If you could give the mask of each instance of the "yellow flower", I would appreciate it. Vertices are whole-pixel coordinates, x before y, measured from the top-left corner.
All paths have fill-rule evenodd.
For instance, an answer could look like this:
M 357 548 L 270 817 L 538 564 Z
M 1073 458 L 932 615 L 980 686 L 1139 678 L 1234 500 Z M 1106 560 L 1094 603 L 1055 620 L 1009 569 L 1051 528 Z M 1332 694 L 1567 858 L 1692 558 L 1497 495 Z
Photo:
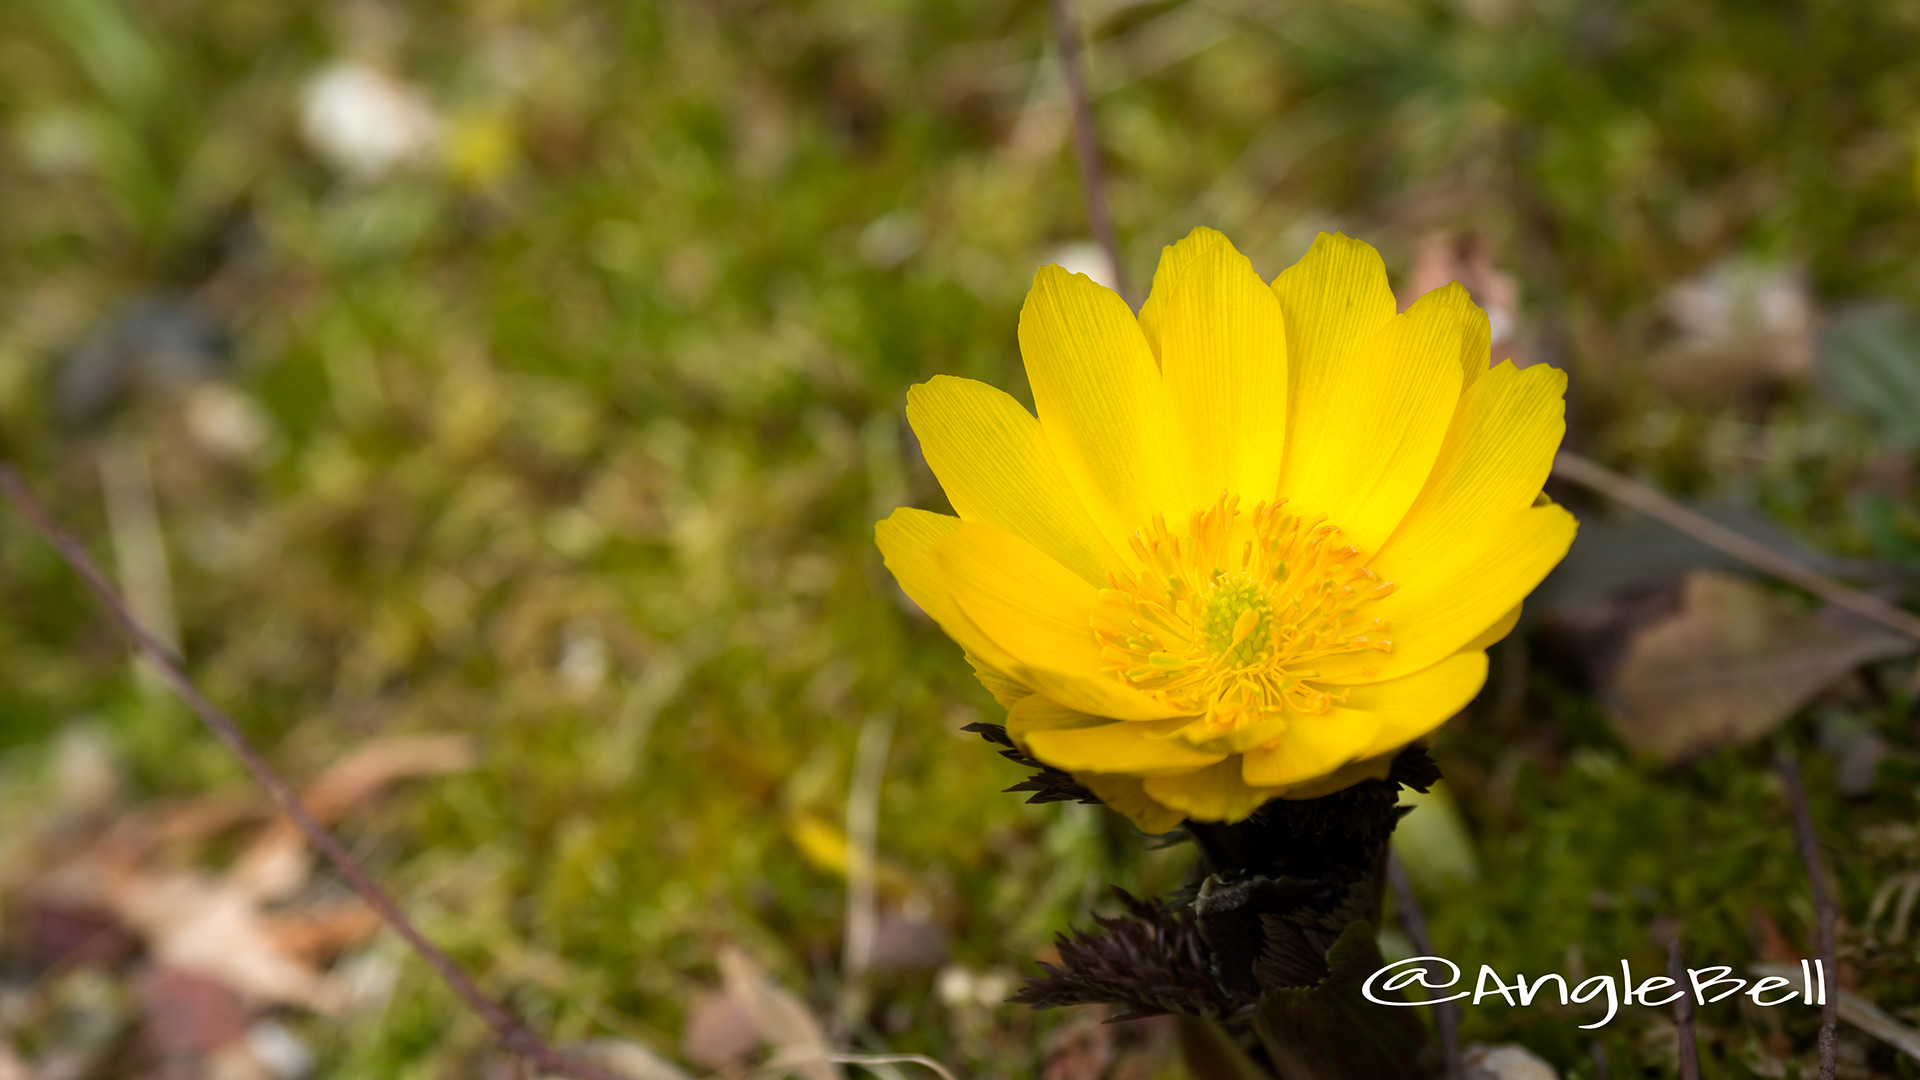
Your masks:
M 1368 244 L 1326 233 L 1269 287 L 1220 233 L 1200 228 L 1165 252 L 1138 318 L 1117 294 L 1053 265 L 1039 270 L 1020 317 L 1019 340 L 1039 416 L 980 382 L 939 376 L 909 392 L 908 418 L 958 517 L 903 507 L 877 526 L 878 545 L 903 590 L 962 646 L 982 681 L 1009 710 L 1007 731 L 1036 758 L 1063 769 L 1149 832 L 1164 832 L 1182 820 L 1240 821 L 1271 797 L 1312 798 L 1385 773 L 1393 754 L 1458 712 L 1484 684 L 1487 647 L 1513 628 L 1523 598 L 1566 553 L 1576 522 L 1540 494 L 1564 428 L 1564 375 L 1549 367 L 1489 366 L 1489 321 L 1458 283 L 1433 291 L 1399 315 L 1379 256 Z

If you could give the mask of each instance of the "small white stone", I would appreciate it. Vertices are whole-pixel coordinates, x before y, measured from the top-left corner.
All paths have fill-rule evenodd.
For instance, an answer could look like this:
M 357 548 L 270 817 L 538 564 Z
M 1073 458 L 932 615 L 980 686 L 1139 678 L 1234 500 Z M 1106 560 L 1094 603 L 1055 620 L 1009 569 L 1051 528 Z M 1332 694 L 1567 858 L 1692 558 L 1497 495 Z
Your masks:
M 302 111 L 302 133 L 314 150 L 340 171 L 358 180 L 371 180 L 424 158 L 439 141 L 443 124 L 437 112 L 417 89 L 371 66 L 347 60 L 326 68 L 307 85 Z
M 908 210 L 896 210 L 874 220 L 861 233 L 857 246 L 859 253 L 869 264 L 881 269 L 890 269 L 899 265 L 919 250 L 923 240 L 923 228 L 917 215 Z
M 610 662 L 606 640 L 599 627 L 590 620 L 578 619 L 568 624 L 564 634 L 562 652 L 557 668 L 557 674 L 570 693 L 576 696 L 585 696 L 600 688 L 609 672 Z
M 190 435 L 203 449 L 217 456 L 238 460 L 253 459 L 267 449 L 273 437 L 272 425 L 264 410 L 246 394 L 219 383 L 204 383 L 190 392 L 185 401 L 185 421 Z
M 1084 274 L 1097 283 L 1108 288 L 1114 288 L 1118 277 L 1117 269 L 1101 245 L 1091 240 L 1083 240 L 1065 244 L 1053 250 L 1043 262 L 1059 265 L 1070 273 Z
M 996 969 L 983 973 L 977 977 L 974 984 L 975 1002 L 985 1008 L 995 1008 L 1003 1005 L 1014 990 L 1014 975 L 1004 970 Z
M 1476 1044 L 1467 1048 L 1462 1057 L 1465 1080 L 1559 1080 L 1559 1075 L 1549 1063 L 1519 1044 L 1503 1044 L 1495 1046 Z
M 936 994 L 943 1004 L 950 1008 L 956 1008 L 970 1002 L 975 997 L 975 979 L 969 970 L 958 964 L 948 964 L 940 970 L 936 978 Z
M 314 1066 L 313 1054 L 303 1041 L 288 1028 L 272 1020 L 261 1020 L 251 1026 L 246 1035 L 247 1049 L 257 1062 L 282 1080 L 299 1080 L 311 1073 Z

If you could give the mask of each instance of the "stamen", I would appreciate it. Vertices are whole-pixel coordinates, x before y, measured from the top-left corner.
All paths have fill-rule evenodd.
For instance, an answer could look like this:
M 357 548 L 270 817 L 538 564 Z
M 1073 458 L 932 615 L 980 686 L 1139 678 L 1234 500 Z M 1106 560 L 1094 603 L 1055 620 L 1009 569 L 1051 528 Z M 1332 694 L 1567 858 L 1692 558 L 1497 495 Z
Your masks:
M 1184 534 L 1174 534 L 1161 513 L 1128 539 L 1136 569 L 1110 574 L 1110 587 L 1098 595 L 1112 617 L 1094 617 L 1092 624 L 1106 669 L 1170 706 L 1204 718 L 1207 730 L 1220 735 L 1254 726 L 1271 731 L 1288 710 L 1322 715 L 1345 699 L 1345 692 L 1308 685 L 1319 676 L 1312 664 L 1327 656 L 1393 649 L 1382 620 L 1360 616 L 1358 609 L 1397 590 L 1397 584 L 1356 563 L 1361 555 L 1323 515 L 1308 520 L 1284 510 L 1284 500 L 1257 504 L 1242 523 L 1238 496 L 1225 495 L 1190 517 Z

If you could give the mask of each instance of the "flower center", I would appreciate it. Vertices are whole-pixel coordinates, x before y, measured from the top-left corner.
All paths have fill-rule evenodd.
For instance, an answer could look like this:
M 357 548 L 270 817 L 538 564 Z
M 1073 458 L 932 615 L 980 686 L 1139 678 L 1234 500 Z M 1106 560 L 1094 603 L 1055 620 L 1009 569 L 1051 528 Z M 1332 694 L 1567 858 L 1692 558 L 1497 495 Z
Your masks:
M 1243 522 L 1237 496 L 1222 495 L 1213 505 L 1193 514 L 1183 535 L 1173 533 L 1159 514 L 1129 541 L 1139 567 L 1131 573 L 1110 573 L 1110 587 L 1100 594 L 1108 615 L 1095 618 L 1093 626 L 1107 670 L 1171 707 L 1203 717 L 1216 734 L 1279 725 L 1287 708 L 1311 714 L 1325 713 L 1344 696 L 1312 685 L 1315 661 L 1331 655 L 1392 648 L 1382 620 L 1366 618 L 1358 609 L 1397 588 L 1360 564 L 1358 549 L 1339 543 L 1340 530 L 1321 518 L 1309 520 L 1283 510 L 1284 500 L 1259 504 Z

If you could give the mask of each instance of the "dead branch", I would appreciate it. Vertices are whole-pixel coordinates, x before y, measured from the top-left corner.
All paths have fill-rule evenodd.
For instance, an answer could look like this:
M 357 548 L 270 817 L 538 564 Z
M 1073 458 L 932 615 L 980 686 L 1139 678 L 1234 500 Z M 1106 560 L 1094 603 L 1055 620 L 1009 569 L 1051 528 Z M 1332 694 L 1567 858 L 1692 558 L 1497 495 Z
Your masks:
M 1552 475 L 1600 493 L 1621 504 L 1641 512 L 1759 570 L 1801 588 L 1827 602 L 1920 641 L 1920 616 L 1854 589 L 1798 561 L 1738 533 L 1634 479 L 1612 471 L 1580 455 L 1563 450 L 1556 455 Z
M 1075 144 L 1089 229 L 1106 254 L 1111 265 L 1115 290 L 1132 306 L 1139 307 L 1129 288 L 1108 206 L 1105 177 L 1080 61 L 1078 35 L 1066 0 L 1050 0 L 1050 10 L 1057 41 L 1062 74 L 1071 112 Z
M 1434 947 L 1408 873 L 1396 854 L 1389 851 L 1387 865 L 1388 879 L 1393 892 L 1396 913 L 1417 955 L 1435 956 Z M 1463 1068 L 1459 1036 L 1460 1010 L 1456 1001 L 1442 1001 L 1436 1007 L 1436 1025 L 1441 1043 L 1446 1080 L 1462 1080 Z
M 1817 942 L 1823 965 L 1822 993 L 1824 1000 L 1818 1044 L 1820 1060 L 1819 1080 L 1833 1080 L 1837 1064 L 1837 1024 L 1838 1020 L 1837 959 L 1835 932 L 1838 909 L 1827 887 L 1824 867 L 1798 763 L 1783 749 L 1776 758 L 1776 768 L 1784 782 L 1792 810 L 1798 850 L 1808 875 L 1816 916 Z
M 1678 1039 L 1679 1068 L 1681 1080 L 1701 1080 L 1694 1020 L 1694 1003 L 1692 997 L 1684 991 L 1686 977 L 1679 938 L 1677 936 L 1668 940 L 1667 977 L 1684 990 L 1675 1001 L 1673 1007 Z

